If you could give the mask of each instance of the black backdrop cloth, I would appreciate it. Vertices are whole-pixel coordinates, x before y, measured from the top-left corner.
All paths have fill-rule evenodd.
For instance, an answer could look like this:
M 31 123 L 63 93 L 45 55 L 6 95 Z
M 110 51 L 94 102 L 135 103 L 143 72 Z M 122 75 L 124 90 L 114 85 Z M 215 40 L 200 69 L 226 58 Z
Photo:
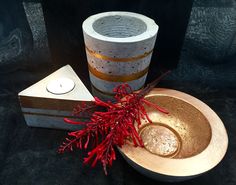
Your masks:
M 82 164 L 82 158 L 87 154 L 81 151 L 60 155 L 55 152 L 67 133 L 67 131 L 38 128 L 31 128 L 27 127 L 21 111 L 17 95 L 21 91 L 65 64 L 70 64 L 88 88 L 90 88 L 83 41 L 81 25 L 84 19 L 93 14 L 106 11 L 116 10 L 131 11 L 144 14 L 154 19 L 160 27 L 148 78 L 148 82 L 156 77 L 163 68 L 169 68 L 173 69 L 172 73 L 158 86 L 175 89 L 191 94 L 206 103 L 217 113 L 224 123 L 229 135 L 229 148 L 222 162 L 210 171 L 196 178 L 175 184 L 190 185 L 204 184 L 225 185 L 236 185 L 236 118 L 235 114 L 236 108 L 236 2 L 232 0 L 225 1 L 219 0 L 202 0 L 188 1 L 180 0 L 176 1 L 172 0 L 132 0 L 128 1 L 120 0 L 89 0 L 85 1 L 75 0 L 49 0 L 45 1 L 35 0 L 9 0 L 0 2 L 0 185 L 66 185 L 89 184 L 115 184 L 119 185 L 170 184 L 150 179 L 138 173 L 125 162 L 121 155 L 117 153 L 117 158 L 109 172 L 108 176 L 105 176 L 100 165 L 92 169 Z

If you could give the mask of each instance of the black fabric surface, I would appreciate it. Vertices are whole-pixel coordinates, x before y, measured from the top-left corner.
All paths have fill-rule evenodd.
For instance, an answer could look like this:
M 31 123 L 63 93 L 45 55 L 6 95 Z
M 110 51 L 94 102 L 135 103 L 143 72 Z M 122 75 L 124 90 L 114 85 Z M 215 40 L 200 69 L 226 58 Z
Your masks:
M 158 17 L 163 29 L 159 34 L 156 48 L 160 55 L 154 55 L 153 61 L 158 61 L 158 64 L 153 62 L 149 75 L 149 81 L 153 79 L 163 67 L 175 67 L 179 61 L 178 65 L 167 78 L 160 83 L 159 87 L 166 87 L 182 91 L 191 94 L 206 103 L 217 113 L 224 123 L 229 137 L 229 146 L 226 155 L 219 165 L 203 175 L 187 181 L 174 184 L 185 185 L 212 184 L 217 185 L 236 185 L 236 118 L 235 114 L 236 110 L 236 65 L 235 61 L 236 55 L 235 43 L 236 39 L 235 18 L 235 1 L 213 1 L 195 0 L 191 10 L 192 2 L 187 3 L 183 1 L 160 1 L 160 4 L 149 1 L 132 1 L 128 2 L 122 1 L 76 1 L 43 1 L 42 5 L 45 17 L 48 37 L 52 60 L 41 61 L 33 56 L 40 48 L 34 48 L 34 40 L 25 16 L 22 12 L 24 9 L 21 1 L 11 0 L 6 3 L 0 2 L 0 58 L 0 70 L 0 185 L 66 185 L 89 184 L 117 184 L 122 185 L 171 184 L 152 180 L 140 174 L 127 164 L 117 151 L 117 159 L 106 177 L 100 165 L 92 169 L 82 164 L 82 159 L 87 153 L 80 151 L 60 155 L 55 152 L 66 135 L 66 131 L 39 128 L 31 128 L 27 127 L 21 111 L 17 95 L 20 91 L 51 73 L 55 69 L 65 64 L 71 64 L 84 83 L 89 87 L 89 81 L 87 73 L 87 66 L 82 62 L 86 62 L 81 29 L 81 23 L 88 15 L 108 10 L 123 10 L 139 12 L 154 18 Z M 22 42 L 23 49 L 20 53 L 9 52 L 13 55 L 7 55 L 6 44 L 16 27 L 24 36 Z M 16 10 L 22 16 L 17 19 L 17 15 L 9 14 L 8 9 Z M 216 30 L 223 22 L 224 26 L 220 30 Z M 42 2 L 34 0 L 35 3 Z M 81 6 L 82 8 L 76 11 Z M 190 10 L 191 14 L 189 19 Z

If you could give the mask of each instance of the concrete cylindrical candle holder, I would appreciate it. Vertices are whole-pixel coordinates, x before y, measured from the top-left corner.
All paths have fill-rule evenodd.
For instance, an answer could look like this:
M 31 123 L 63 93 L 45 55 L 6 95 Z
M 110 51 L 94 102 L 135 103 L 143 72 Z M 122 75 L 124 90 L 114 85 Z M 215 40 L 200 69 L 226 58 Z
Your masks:
M 150 63 L 151 57 L 155 43 L 158 30 L 158 26 L 152 19 L 140 14 L 128 12 L 104 12 L 106 13 L 101 13 L 88 17 L 83 23 L 83 31 L 90 77 L 91 83 L 95 88 L 104 93 L 113 93 L 113 88 L 122 83 L 126 82 L 131 86 L 133 90 L 138 90 L 144 85 L 148 71 L 148 68 Z

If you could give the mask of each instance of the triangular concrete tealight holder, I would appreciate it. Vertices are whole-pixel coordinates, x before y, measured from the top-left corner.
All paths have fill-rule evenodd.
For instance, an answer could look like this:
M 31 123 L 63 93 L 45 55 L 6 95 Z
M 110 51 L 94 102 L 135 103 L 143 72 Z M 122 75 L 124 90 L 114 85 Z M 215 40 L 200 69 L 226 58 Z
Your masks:
M 72 130 L 77 129 L 81 126 L 68 124 L 63 121 L 63 117 L 72 117 L 72 110 L 78 103 L 82 102 L 86 102 L 88 103 L 94 101 L 93 97 L 76 74 L 73 70 L 70 65 L 66 65 L 56 71 L 45 78 L 22 91 L 18 94 L 21 105 L 22 111 L 24 115 L 26 122 L 28 126 L 36 127 L 40 127 L 61 129 L 65 129 Z

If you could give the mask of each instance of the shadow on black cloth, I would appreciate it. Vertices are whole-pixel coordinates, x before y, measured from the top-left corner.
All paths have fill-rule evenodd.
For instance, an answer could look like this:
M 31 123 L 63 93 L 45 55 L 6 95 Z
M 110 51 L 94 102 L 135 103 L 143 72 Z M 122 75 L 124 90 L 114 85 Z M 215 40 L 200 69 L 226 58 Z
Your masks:
M 114 1 L 104 1 L 104 5 L 98 1 L 87 1 L 83 2 L 75 1 L 57 3 L 56 1 L 43 1 L 42 6 L 31 4 L 26 4 L 22 8 L 22 2 L 18 0 L 10 0 L 0 7 L 0 15 L 8 15 L 7 8 L 22 13 L 21 19 L 26 18 L 22 11 L 26 11 L 26 15 L 31 15 L 33 10 L 37 10 L 36 15 L 40 17 L 40 7 L 44 9 L 49 44 L 51 55 L 46 51 L 48 47 L 45 40 L 37 37 L 39 27 L 43 39 L 45 35 L 44 28 L 39 18 L 36 29 L 29 18 L 28 21 L 30 26 L 24 28 L 25 21 L 16 20 L 16 15 L 12 18 L 0 16 L 0 129 L 0 185 L 56 185 L 101 184 L 139 185 L 144 184 L 170 184 L 152 180 L 140 174 L 128 165 L 118 153 L 117 158 L 109 172 L 108 176 L 104 175 L 101 166 L 97 166 L 93 169 L 82 164 L 82 159 L 87 153 L 80 151 L 60 155 L 55 152 L 67 133 L 64 131 L 39 128 L 31 128 L 27 127 L 20 109 L 17 93 L 46 76 L 58 67 L 68 63 L 74 67 L 85 84 L 89 86 L 89 82 L 86 65 L 77 65 L 77 61 L 86 62 L 82 42 L 81 21 L 91 14 L 112 9 L 122 9 L 138 12 L 155 17 L 155 7 L 151 7 L 148 1 L 139 1 L 139 10 L 134 5 L 137 1 L 132 1 L 125 6 Z M 189 185 L 209 184 L 222 185 L 236 185 L 236 135 L 235 115 L 236 107 L 236 76 L 235 49 L 236 43 L 234 22 L 236 6 L 234 0 L 224 4 L 223 1 L 210 1 L 196 0 L 193 6 L 181 54 L 179 61 L 180 51 L 183 39 L 175 40 L 176 34 L 168 40 L 166 45 L 158 46 L 166 49 L 160 59 L 156 58 L 164 67 L 170 67 L 169 64 L 176 65 L 179 60 L 178 67 L 173 70 L 172 74 L 160 83 L 159 87 L 166 87 L 179 90 L 190 94 L 205 102 L 217 113 L 224 123 L 229 135 L 229 146 L 228 151 L 224 159 L 218 166 L 207 173 L 188 181 L 176 184 Z M 181 9 L 188 9 L 182 16 L 186 15 L 184 25 L 176 30 L 179 35 L 184 34 L 187 25 L 188 13 L 191 9 L 191 3 L 183 6 L 184 2 L 180 1 L 178 8 L 171 3 L 178 1 L 165 1 L 168 12 L 163 16 L 168 20 L 174 23 L 173 17 L 181 21 L 181 17 L 176 16 Z M 149 81 L 154 78 L 161 68 L 151 67 Z M 229 27 L 217 33 L 216 28 L 219 22 Z M 171 52 L 168 47 L 173 40 L 179 45 Z M 46 54 L 40 60 L 36 57 L 38 51 Z M 81 6 L 80 12 L 75 11 L 76 6 Z M 27 43 L 30 39 L 32 44 L 26 45 L 17 43 Z M 10 51 L 6 49 L 11 43 L 16 43 L 7 48 L 15 49 Z M 66 10 L 67 13 L 61 14 L 59 10 Z M 229 43 L 226 39 L 233 35 Z M 172 35 L 170 29 L 166 35 Z M 207 29 L 207 25 L 211 25 L 211 29 Z M 18 30 L 23 31 L 18 36 Z M 79 21 L 75 27 L 75 20 Z M 220 39 L 216 41 L 219 33 Z M 163 37 L 159 40 L 166 41 Z M 164 54 L 169 53 L 169 58 Z M 40 1 L 33 1 L 39 4 Z M 11 38 L 18 38 L 17 41 Z M 172 12 L 173 8 L 177 12 Z M 106 8 L 105 3 L 109 4 Z M 168 64 L 165 66 L 166 60 Z

